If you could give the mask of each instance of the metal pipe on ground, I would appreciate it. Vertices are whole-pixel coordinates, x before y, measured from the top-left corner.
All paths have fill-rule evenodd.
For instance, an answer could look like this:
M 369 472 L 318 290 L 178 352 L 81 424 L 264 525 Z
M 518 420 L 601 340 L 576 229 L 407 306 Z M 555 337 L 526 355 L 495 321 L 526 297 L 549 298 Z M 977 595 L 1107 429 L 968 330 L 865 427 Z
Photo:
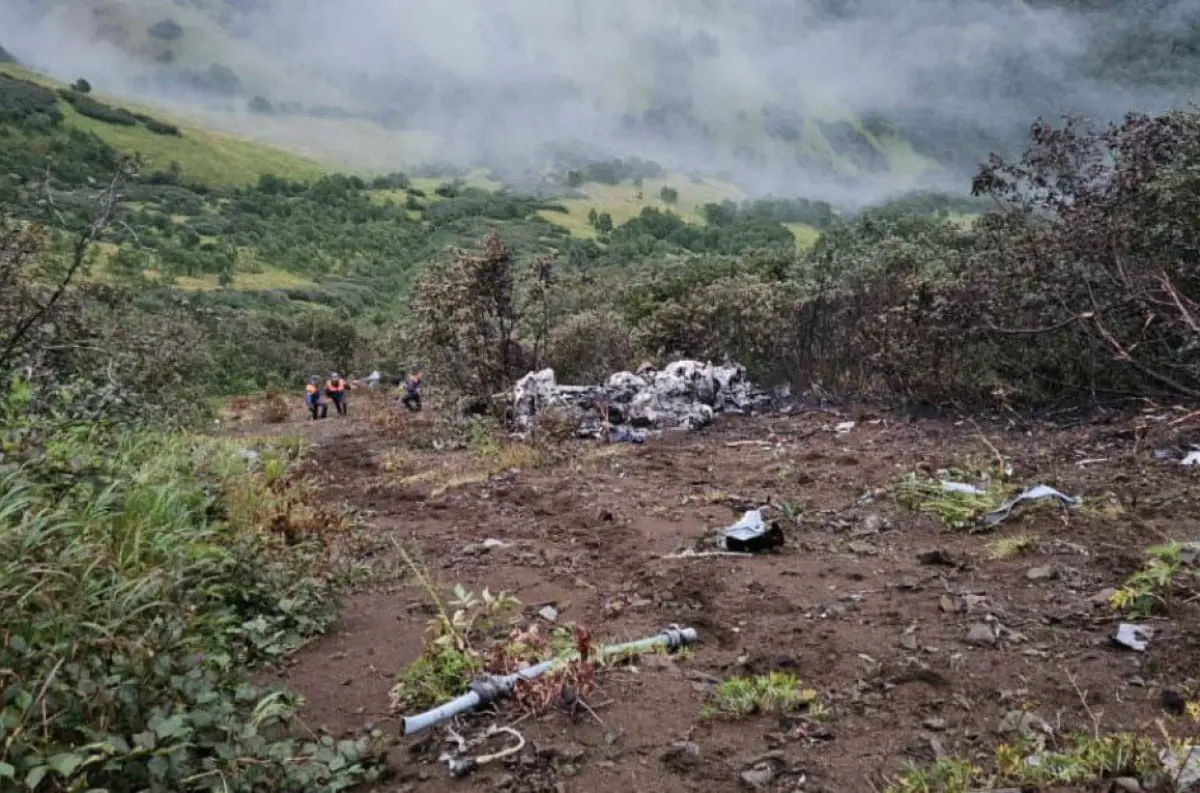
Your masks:
M 409 735 L 430 727 L 510 694 L 519 679 L 531 680 L 570 660 L 575 653 L 563 657 L 543 662 L 510 675 L 485 677 L 472 683 L 469 692 L 426 712 L 402 718 L 402 734 Z M 642 652 L 664 646 L 670 651 L 697 641 L 696 629 L 672 626 L 659 634 L 636 641 L 599 648 L 598 656 L 621 655 Z

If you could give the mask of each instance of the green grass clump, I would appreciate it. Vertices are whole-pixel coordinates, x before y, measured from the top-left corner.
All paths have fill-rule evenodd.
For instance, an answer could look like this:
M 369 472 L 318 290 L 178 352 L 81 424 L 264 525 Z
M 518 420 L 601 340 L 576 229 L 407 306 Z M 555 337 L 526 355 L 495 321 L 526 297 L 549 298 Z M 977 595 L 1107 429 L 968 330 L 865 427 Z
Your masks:
M 949 469 L 939 471 L 932 476 L 916 472 L 906 473 L 894 487 L 893 492 L 898 503 L 909 510 L 932 515 L 946 528 L 952 530 L 967 530 L 977 525 L 985 514 L 998 508 L 1004 501 L 1004 486 L 1002 477 L 992 475 L 988 471 Z M 973 493 L 946 490 L 942 482 L 974 483 L 979 481 L 984 483 L 977 488 L 983 492 Z
M 1063 786 L 1090 786 L 1121 776 L 1149 780 L 1167 778 L 1156 743 L 1145 733 L 1117 732 L 1105 734 L 1071 734 L 1063 736 L 1054 747 L 1048 746 L 1045 736 L 1024 736 L 1019 740 L 997 746 L 994 753 L 995 768 L 987 770 L 962 758 L 946 757 L 927 767 L 908 762 L 884 793 L 959 793 L 1000 788 L 1019 788 L 1023 790 L 1056 790 Z
M 757 714 L 787 714 L 815 703 L 817 695 L 815 691 L 801 688 L 799 679 L 792 675 L 781 672 L 771 672 L 770 674 L 751 677 L 735 677 L 720 682 L 701 712 L 703 718 L 715 718 L 738 719 Z
M 1176 540 L 1146 549 L 1147 560 L 1143 567 L 1131 575 L 1113 594 L 1110 601 L 1113 608 L 1137 617 L 1144 617 L 1165 609 L 1169 590 L 1178 583 L 1183 575 L 1194 581 L 1197 576 L 1195 569 L 1188 569 L 1184 559 L 1184 552 L 1189 549 L 1189 545 Z
M 906 763 L 899 778 L 884 793 L 966 793 L 975 789 L 975 782 L 981 778 L 981 770 L 968 761 L 957 758 L 942 758 L 929 766 L 921 766 L 911 762 Z
M 0 468 L 0 700 L 0 789 L 229 791 L 292 790 L 333 791 L 375 776 L 376 738 L 347 741 L 300 739 L 291 725 L 302 700 L 284 689 L 259 690 L 249 677 L 255 663 L 281 658 L 324 630 L 336 614 L 335 589 L 320 546 L 302 538 L 291 543 L 263 528 L 269 515 L 277 528 L 303 520 L 303 502 L 279 473 L 296 459 L 288 449 L 262 449 L 257 460 L 248 460 L 232 444 L 149 430 L 129 430 L 52 418 L 29 420 L 11 404 L 3 406 L 4 458 Z

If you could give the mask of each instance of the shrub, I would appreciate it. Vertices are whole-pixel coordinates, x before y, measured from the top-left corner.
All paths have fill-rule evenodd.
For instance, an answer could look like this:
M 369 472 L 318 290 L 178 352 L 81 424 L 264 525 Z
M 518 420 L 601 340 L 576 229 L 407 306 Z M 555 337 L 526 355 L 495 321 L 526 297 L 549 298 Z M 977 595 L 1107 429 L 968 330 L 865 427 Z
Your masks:
M 134 126 L 138 123 L 136 117 L 129 111 L 123 108 L 115 108 L 97 100 L 88 95 L 69 89 L 60 89 L 59 94 L 80 114 L 105 122 L 125 126 Z
M 777 368 L 780 352 L 787 340 L 785 318 L 788 305 L 786 289 L 755 276 L 740 275 L 714 280 L 662 305 L 638 325 L 637 339 L 640 347 L 652 356 L 663 359 L 682 356 L 718 361 L 733 360 L 744 364 L 753 376 L 773 379 L 783 374 Z
M 621 315 L 611 308 L 600 308 L 583 311 L 569 316 L 552 331 L 548 347 L 548 364 L 553 367 L 560 382 L 586 384 L 602 382 L 612 373 L 629 367 L 635 358 L 632 334 Z
M 307 540 L 289 546 L 281 536 L 256 530 L 270 516 L 286 527 L 299 508 L 284 475 L 290 457 L 263 449 L 256 465 L 231 446 L 148 433 L 125 433 L 96 423 L 22 422 L 18 390 L 5 405 L 5 426 L 23 440 L 6 448 L 0 504 L 0 676 L 5 692 L 0 717 L 8 737 L 0 774 L 36 792 L 88 788 L 210 791 L 215 779 L 230 792 L 275 789 L 331 791 L 370 777 L 375 750 L 370 739 L 340 742 L 294 739 L 289 726 L 300 702 L 286 690 L 259 691 L 250 681 L 246 664 L 281 656 L 324 628 L 333 617 L 335 602 L 319 555 Z
M 0 121 L 11 122 L 20 122 L 31 116 L 42 114 L 56 124 L 63 117 L 57 106 L 57 100 L 53 92 L 32 82 L 0 74 Z
M 177 126 L 150 118 L 145 118 L 144 123 L 147 130 L 155 134 L 173 136 L 181 136 L 181 131 Z
M 261 418 L 264 423 L 273 424 L 283 423 L 288 419 L 290 412 L 288 404 L 284 397 L 277 391 L 269 390 L 265 395 L 261 411 Z
M 445 266 L 428 268 L 417 283 L 411 302 L 413 324 L 409 329 L 410 341 L 434 360 L 431 369 L 445 377 L 447 382 L 464 395 L 488 397 L 509 387 L 515 380 L 539 364 L 548 333 L 548 293 L 553 281 L 553 262 L 539 259 L 527 272 L 518 267 L 516 256 L 495 231 L 481 239 L 474 254 L 453 248 Z

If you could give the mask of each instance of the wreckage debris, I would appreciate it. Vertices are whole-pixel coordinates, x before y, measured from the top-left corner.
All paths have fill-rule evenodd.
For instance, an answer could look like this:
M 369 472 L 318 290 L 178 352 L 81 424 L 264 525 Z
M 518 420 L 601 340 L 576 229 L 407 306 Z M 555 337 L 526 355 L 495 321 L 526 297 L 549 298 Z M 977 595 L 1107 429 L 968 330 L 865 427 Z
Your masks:
M 561 411 L 577 429 L 577 437 L 602 438 L 607 428 L 617 439 L 636 443 L 645 436 L 632 430 L 686 429 L 695 430 L 712 424 L 716 413 L 742 413 L 767 409 L 777 402 L 777 396 L 750 385 L 744 367 L 739 364 L 717 365 L 681 359 L 660 370 L 643 365 L 637 374 L 626 371 L 613 374 L 604 385 L 574 386 L 557 384 L 553 368 L 529 373 L 515 384 L 510 396 L 513 420 L 521 432 L 531 428 L 537 416 L 548 409 Z
M 773 549 L 784 545 L 783 533 L 775 521 L 767 525 L 760 509 L 748 510 L 738 521 L 723 531 L 723 544 L 725 549 L 732 552 L 747 553 L 759 552 Z

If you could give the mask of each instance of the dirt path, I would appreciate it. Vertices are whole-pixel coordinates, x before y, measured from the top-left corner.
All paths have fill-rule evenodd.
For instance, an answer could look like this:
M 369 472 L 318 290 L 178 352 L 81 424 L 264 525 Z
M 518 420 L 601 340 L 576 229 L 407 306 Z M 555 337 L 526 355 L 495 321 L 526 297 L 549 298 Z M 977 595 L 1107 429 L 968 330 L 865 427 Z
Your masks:
M 1160 715 L 1163 691 L 1185 685 L 1194 675 L 1196 605 L 1175 604 L 1144 655 L 1121 649 L 1108 640 L 1120 618 L 1096 597 L 1141 565 L 1143 547 L 1169 538 L 1200 539 L 1194 470 L 1153 458 L 1128 425 L 1058 430 L 1034 427 L 984 429 L 991 445 L 1008 458 L 1022 484 L 1046 483 L 1110 508 L 1073 513 L 1037 509 L 985 536 L 946 532 L 929 516 L 905 512 L 880 490 L 905 471 L 945 466 L 964 456 L 993 454 L 973 428 L 940 421 L 862 420 L 845 435 L 831 431 L 840 417 L 811 413 L 788 418 L 724 419 L 708 431 L 653 440 L 642 446 L 582 446 L 566 468 L 523 471 L 445 489 L 454 455 L 409 452 L 358 419 L 286 424 L 281 431 L 307 433 L 316 445 L 316 459 L 331 476 L 325 492 L 363 517 L 374 531 L 416 544 L 440 584 L 513 591 L 531 617 L 546 602 L 604 643 L 647 636 L 674 622 L 697 627 L 701 640 L 686 660 L 654 659 L 603 673 L 600 720 L 555 714 L 520 725 L 531 745 L 519 762 L 489 766 L 456 781 L 436 761 L 437 747 L 409 739 L 392 754 L 396 775 L 380 791 L 730 791 L 745 785 L 738 777 L 757 758 L 774 751 L 776 775 L 765 789 L 858 793 L 876 789 L 907 760 L 928 761 L 945 752 L 968 759 L 990 758 L 1006 712 L 1031 709 L 1058 731 L 1091 731 L 1093 715 L 1109 730 L 1140 729 Z M 352 596 L 336 629 L 299 656 L 282 677 L 309 698 L 308 722 L 340 735 L 376 725 L 398 733 L 398 722 L 386 714 L 395 672 L 418 655 L 428 612 L 420 589 L 407 585 Z M 717 679 L 774 670 L 796 673 L 831 712 L 825 726 L 797 730 L 795 722 L 765 716 L 734 723 L 702 721 L 698 712 Z M 659 559 L 735 519 L 743 506 L 769 499 L 803 507 L 781 553 L 750 558 Z M 1008 559 L 990 560 L 987 543 L 1024 534 L 1031 538 L 1027 552 Z M 1005 629 L 993 645 L 967 642 L 971 628 L 999 622 Z M 482 549 L 484 539 L 501 540 L 504 548 Z M 686 739 L 692 752 L 669 749 Z

